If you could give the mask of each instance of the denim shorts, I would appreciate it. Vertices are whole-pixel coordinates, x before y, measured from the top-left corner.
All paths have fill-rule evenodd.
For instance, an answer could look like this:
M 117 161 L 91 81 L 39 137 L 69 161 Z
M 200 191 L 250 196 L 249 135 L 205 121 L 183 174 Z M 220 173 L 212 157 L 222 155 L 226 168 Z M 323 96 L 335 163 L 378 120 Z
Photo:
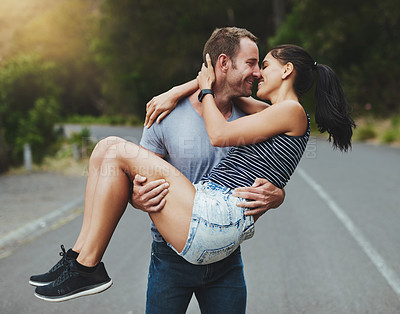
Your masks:
M 214 263 L 225 258 L 235 251 L 244 240 L 251 238 L 254 234 L 254 221 L 253 216 L 244 216 L 246 209 L 235 205 L 239 202 L 244 200 L 237 197 L 232 196 L 232 189 L 224 187 L 209 181 L 203 181 L 194 185 L 196 189 L 192 217 L 189 230 L 188 238 L 184 248 L 181 253 L 177 252 L 170 244 L 169 246 L 190 263 L 200 265 Z

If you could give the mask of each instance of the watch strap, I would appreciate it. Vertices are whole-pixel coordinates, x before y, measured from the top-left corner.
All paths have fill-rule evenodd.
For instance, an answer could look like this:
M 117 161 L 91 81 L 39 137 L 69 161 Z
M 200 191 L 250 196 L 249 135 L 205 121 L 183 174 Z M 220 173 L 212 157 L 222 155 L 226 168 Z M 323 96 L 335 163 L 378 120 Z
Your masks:
M 212 95 L 215 99 L 215 95 L 212 89 L 202 89 L 199 94 L 198 97 L 199 102 L 202 102 L 203 99 L 206 94 L 212 94 Z

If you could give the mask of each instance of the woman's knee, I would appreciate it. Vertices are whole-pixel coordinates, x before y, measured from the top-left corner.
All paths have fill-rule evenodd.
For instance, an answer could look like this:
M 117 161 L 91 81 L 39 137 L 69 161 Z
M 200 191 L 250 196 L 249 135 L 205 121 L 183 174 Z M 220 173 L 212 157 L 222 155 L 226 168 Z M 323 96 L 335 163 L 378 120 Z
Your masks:
M 119 169 L 123 171 L 130 179 L 133 179 L 137 167 L 139 162 L 138 160 L 142 157 L 140 152 L 144 150 L 134 143 L 127 141 L 121 141 L 108 146 L 103 158 L 102 159 L 100 165 L 101 168 L 112 169 Z
M 105 153 L 110 147 L 114 145 L 122 142 L 126 142 L 127 141 L 122 138 L 114 136 L 109 136 L 99 141 L 95 147 L 95 151 L 96 150 L 100 153 Z
M 123 141 L 125 142 L 118 142 L 114 144 L 109 146 L 107 152 L 108 155 L 113 156 L 117 159 L 121 160 L 122 161 L 126 161 L 135 159 L 138 155 L 140 150 L 140 147 L 134 143 L 127 141 Z
M 116 145 L 119 143 L 125 142 L 127 141 L 123 139 L 118 137 L 113 136 L 109 136 L 109 137 L 103 139 L 98 142 L 95 147 L 90 157 L 90 164 L 93 166 L 100 166 L 105 158 L 107 158 L 107 154 L 109 154 L 111 149 Z

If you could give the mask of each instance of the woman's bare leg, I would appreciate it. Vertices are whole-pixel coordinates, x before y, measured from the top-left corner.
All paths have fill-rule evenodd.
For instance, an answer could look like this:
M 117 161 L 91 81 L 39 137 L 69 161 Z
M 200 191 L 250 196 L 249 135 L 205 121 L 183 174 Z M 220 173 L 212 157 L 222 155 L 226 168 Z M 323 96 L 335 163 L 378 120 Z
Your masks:
M 125 142 L 125 140 L 121 138 L 117 137 L 108 137 L 98 142 L 90 157 L 88 175 L 85 192 L 84 212 L 82 226 L 78 237 L 73 247 L 74 251 L 79 253 L 83 246 L 87 237 L 90 227 L 93 210 L 93 202 L 101 165 L 102 165 L 103 159 L 108 157 L 106 155 L 109 148 L 113 145 L 121 142 Z
M 90 186 L 89 192 L 93 193 L 92 201 L 92 212 L 88 229 L 86 233 L 86 238 L 81 249 L 77 261 L 86 266 L 95 266 L 100 262 L 119 220 L 124 212 L 128 202 L 129 192 L 129 182 L 125 172 L 132 178 L 137 174 L 145 176 L 151 180 L 164 179 L 170 184 L 169 191 L 166 197 L 166 205 L 161 212 L 150 214 L 151 218 L 164 238 L 179 251 L 183 249 L 188 233 L 191 218 L 193 202 L 195 191 L 193 186 L 187 178 L 165 161 L 152 153 L 132 143 L 124 141 L 110 146 L 107 150 L 107 158 L 104 158 L 99 169 L 94 175 L 97 179 L 90 182 L 97 182 L 93 192 Z

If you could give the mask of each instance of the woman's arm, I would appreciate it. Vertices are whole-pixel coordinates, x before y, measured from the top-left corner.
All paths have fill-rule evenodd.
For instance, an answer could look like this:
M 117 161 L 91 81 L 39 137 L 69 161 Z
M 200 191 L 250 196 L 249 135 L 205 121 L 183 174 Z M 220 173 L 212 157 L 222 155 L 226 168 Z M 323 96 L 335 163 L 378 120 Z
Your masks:
M 148 128 L 152 125 L 155 119 L 157 118 L 156 122 L 159 123 L 175 108 L 179 100 L 195 92 L 198 88 L 198 84 L 196 78 L 186 83 L 176 86 L 165 92 L 159 95 L 154 97 L 147 103 L 146 108 L 146 114 L 144 126 Z
M 203 104 L 203 115 L 208 135 L 213 146 L 225 147 L 226 146 L 237 146 L 257 143 L 282 133 L 297 136 L 304 134 L 307 126 L 307 121 L 304 110 L 299 105 L 292 101 L 283 102 L 269 107 L 264 110 L 257 113 L 240 118 L 233 121 L 226 121 L 221 113 L 216 106 L 212 95 L 209 94 L 204 97 Z
M 270 105 L 265 102 L 255 99 L 254 98 L 250 96 L 251 97 L 241 97 L 234 100 L 235 105 L 242 111 L 247 114 L 253 114 L 265 109 L 266 108 L 270 106 Z
M 289 135 L 303 135 L 307 127 L 307 118 L 303 109 L 299 103 L 295 101 L 286 101 L 276 104 L 254 114 L 232 121 L 226 121 L 222 114 L 216 106 L 213 96 L 210 94 L 206 94 L 203 99 L 203 115 L 208 135 L 213 146 L 236 146 L 250 144 L 263 141 L 278 134 L 285 133 Z M 197 78 L 200 89 L 211 89 L 214 81 L 214 71 L 208 56 L 207 60 L 208 66 L 203 65 L 202 69 Z

